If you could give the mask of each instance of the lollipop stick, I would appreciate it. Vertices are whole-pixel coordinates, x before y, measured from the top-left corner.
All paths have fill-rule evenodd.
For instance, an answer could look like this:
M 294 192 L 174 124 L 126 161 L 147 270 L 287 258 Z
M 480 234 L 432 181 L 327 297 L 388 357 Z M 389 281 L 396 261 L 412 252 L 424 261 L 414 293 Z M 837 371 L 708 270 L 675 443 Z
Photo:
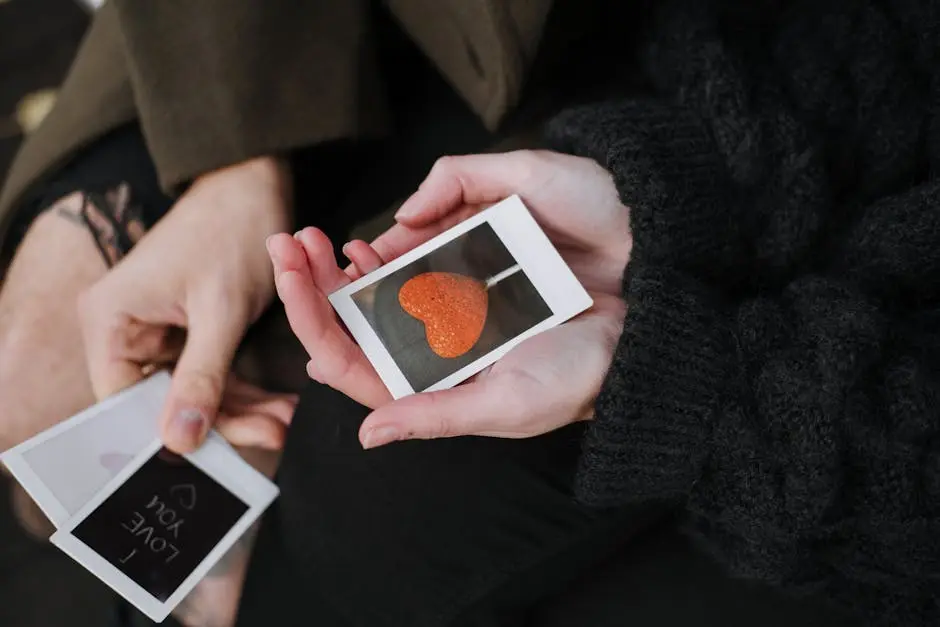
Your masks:
M 487 290 L 501 281 L 518 272 L 522 269 L 521 265 L 517 264 L 488 278 L 485 282 L 485 288 Z

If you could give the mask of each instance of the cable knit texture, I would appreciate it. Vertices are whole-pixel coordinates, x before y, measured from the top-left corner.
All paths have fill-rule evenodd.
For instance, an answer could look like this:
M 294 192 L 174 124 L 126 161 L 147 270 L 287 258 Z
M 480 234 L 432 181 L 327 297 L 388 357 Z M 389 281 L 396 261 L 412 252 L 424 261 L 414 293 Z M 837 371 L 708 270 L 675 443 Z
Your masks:
M 623 333 L 585 441 L 577 488 L 581 499 L 603 507 L 652 498 L 683 505 L 689 531 L 734 573 L 801 593 L 825 595 L 874 625 L 940 625 L 940 2 L 925 0 L 750 1 L 658 0 L 639 44 L 643 69 L 654 88 L 646 97 L 568 111 L 550 125 L 549 138 L 556 148 L 594 158 L 612 171 L 623 202 L 631 208 L 634 247 L 623 285 L 629 309 Z

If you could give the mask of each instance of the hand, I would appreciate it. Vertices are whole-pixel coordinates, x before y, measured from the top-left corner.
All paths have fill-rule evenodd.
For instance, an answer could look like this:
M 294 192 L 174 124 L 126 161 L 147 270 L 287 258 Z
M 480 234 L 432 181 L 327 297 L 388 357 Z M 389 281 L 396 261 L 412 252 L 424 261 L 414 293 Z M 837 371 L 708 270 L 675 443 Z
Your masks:
M 278 447 L 294 401 L 289 397 L 267 395 L 229 378 L 230 365 L 247 327 L 260 315 L 273 297 L 268 264 L 262 243 L 267 235 L 289 227 L 290 186 L 285 165 L 271 158 L 260 158 L 205 175 L 196 181 L 168 213 L 113 270 L 83 293 L 78 303 L 90 375 L 96 397 L 102 399 L 142 379 L 147 368 L 175 362 L 171 394 L 161 420 L 163 438 L 167 446 L 180 454 L 196 449 L 217 417 L 226 391 L 233 398 L 226 400 L 226 418 L 219 424 L 239 445 Z M 233 401 L 238 414 L 231 415 Z
M 445 157 L 439 160 L 416 192 L 404 202 L 395 217 L 398 223 L 371 243 L 378 258 L 372 258 L 364 242 L 351 242 L 344 251 L 353 255 L 361 253 L 367 269 L 374 268 L 376 263 L 386 263 L 487 207 L 517 193 L 587 290 L 620 295 L 622 275 L 632 247 L 628 209 L 621 204 L 611 175 L 593 160 L 545 151 L 517 151 L 508 153 Z M 354 265 L 346 269 L 352 278 L 358 278 L 362 273 Z
M 275 269 L 278 294 L 284 302 L 292 328 L 310 353 L 309 376 L 340 390 L 361 403 L 377 409 L 363 422 L 359 438 L 367 449 L 400 439 L 443 437 L 468 434 L 507 437 L 530 437 L 589 416 L 622 328 L 625 306 L 619 295 L 622 273 L 630 252 L 628 216 L 607 173 L 589 160 L 548 153 L 517 153 L 450 158 L 439 162 L 421 187 L 399 210 L 398 224 L 372 243 L 352 242 L 343 249 L 353 263 L 344 273 L 336 266 L 330 242 L 316 229 L 305 229 L 294 238 L 284 235 L 272 237 L 268 243 Z M 471 381 L 450 390 L 412 395 L 394 402 L 360 349 L 342 329 L 329 306 L 326 295 L 452 226 L 489 203 L 518 192 L 581 281 L 592 292 L 595 307 L 570 322 L 525 341 Z

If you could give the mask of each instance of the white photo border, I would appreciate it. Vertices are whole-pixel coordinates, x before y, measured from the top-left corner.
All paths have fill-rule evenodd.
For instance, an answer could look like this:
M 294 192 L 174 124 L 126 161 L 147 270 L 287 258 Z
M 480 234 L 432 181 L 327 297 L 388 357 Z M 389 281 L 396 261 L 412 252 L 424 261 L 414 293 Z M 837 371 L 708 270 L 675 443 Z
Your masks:
M 44 480 L 36 473 L 26 458 L 26 454 L 44 443 L 92 419 L 124 402 L 130 397 L 145 391 L 147 402 L 153 402 L 155 409 L 153 422 L 155 426 L 160 409 L 170 389 L 171 377 L 166 371 L 161 371 L 148 378 L 115 394 L 1 454 L 0 460 L 57 529 L 67 522 L 72 515 L 48 487 Z M 154 435 L 158 434 L 154 426 Z
M 513 195 L 464 221 L 369 274 L 331 294 L 328 299 L 394 398 L 398 399 L 416 392 L 354 300 L 355 294 L 479 226 L 487 222 L 525 273 L 528 279 L 552 312 L 551 316 L 502 344 L 478 359 L 433 384 L 424 391 L 433 391 L 451 388 L 495 362 L 524 340 L 561 324 L 591 307 L 594 301 L 578 280 L 517 195 Z
M 91 514 L 163 447 L 161 440 L 156 440 L 131 463 L 51 537 L 50 541 L 73 559 L 82 565 L 155 622 L 162 622 L 205 576 L 208 572 L 263 513 L 278 496 L 279 488 L 242 459 L 235 450 L 216 432 L 210 431 L 205 444 L 195 452 L 184 455 L 186 459 L 249 506 L 247 510 L 166 601 L 160 601 L 141 586 L 73 534 L 74 529 Z

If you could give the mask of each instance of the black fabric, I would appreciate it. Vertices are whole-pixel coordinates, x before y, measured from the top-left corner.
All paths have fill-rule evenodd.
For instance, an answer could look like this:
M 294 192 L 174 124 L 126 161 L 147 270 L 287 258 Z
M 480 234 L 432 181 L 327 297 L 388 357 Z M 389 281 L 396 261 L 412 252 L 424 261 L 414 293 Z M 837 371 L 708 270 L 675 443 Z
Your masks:
M 365 452 L 357 440 L 358 427 L 369 411 L 328 387 L 313 384 L 303 393 L 291 429 L 278 482 L 282 492 L 262 524 L 242 601 L 238 626 L 282 625 L 427 627 L 441 625 L 503 627 L 527 625 L 634 626 L 821 625 L 852 624 L 825 608 L 785 598 L 763 587 L 745 585 L 728 578 L 673 531 L 673 524 L 655 504 L 600 511 L 576 504 L 570 492 L 584 426 L 575 425 L 538 438 L 519 440 L 468 437 L 434 441 L 409 441 Z
M 173 201 L 161 192 L 153 165 L 138 126 L 134 124 L 129 124 L 106 135 L 67 164 L 45 185 L 37 190 L 33 197 L 25 199 L 19 209 L 10 234 L 10 240 L 15 243 L 21 239 L 36 216 L 43 212 L 60 199 L 76 191 L 81 191 L 90 194 L 102 195 L 123 183 L 127 183 L 132 191 L 135 203 L 141 210 L 141 217 L 147 228 L 152 227 L 168 210 Z
M 111 619 L 109 623 L 109 627 L 154 627 L 155 623 L 127 602 L 122 599 L 115 599 L 114 606 Z M 183 627 L 171 616 L 159 624 L 163 627 Z
M 940 3 L 914 0 L 891 2 L 852 1 L 735 3 L 680 0 L 658 3 L 638 50 L 655 91 L 648 97 L 584 108 L 560 116 L 548 131 L 554 146 L 593 157 L 612 171 L 623 201 L 631 210 L 634 247 L 623 286 L 629 309 L 616 357 L 597 403 L 597 418 L 587 432 L 577 486 L 581 500 L 600 506 L 667 500 L 684 508 L 686 527 L 736 575 L 831 598 L 874 623 L 912 625 L 940 624 L 940 205 Z

